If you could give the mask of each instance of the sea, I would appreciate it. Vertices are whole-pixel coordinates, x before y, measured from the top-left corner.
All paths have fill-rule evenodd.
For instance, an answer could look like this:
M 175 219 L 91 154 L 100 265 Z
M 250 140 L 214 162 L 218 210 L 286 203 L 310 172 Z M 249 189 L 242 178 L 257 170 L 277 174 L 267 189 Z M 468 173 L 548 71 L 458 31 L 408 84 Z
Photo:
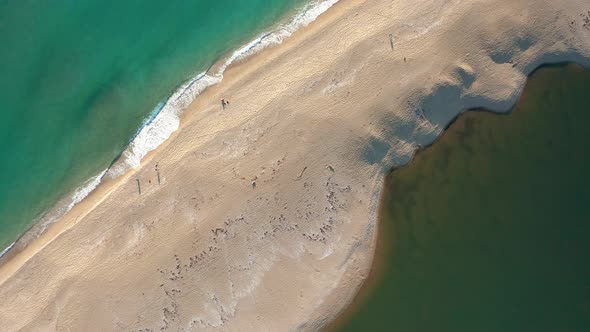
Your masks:
M 370 279 L 340 325 L 338 331 L 444 331 L 455 332 L 590 331 L 590 145 L 588 141 L 588 125 L 590 121 L 590 72 L 571 63 L 541 67 L 531 75 L 519 101 L 509 113 L 501 115 L 483 110 L 472 110 L 461 115 L 433 145 L 419 152 L 409 164 L 395 170 L 387 177 L 382 204 L 377 255 Z
M 74 1 L 70 0 L 36 1 L 28 0 L 1 0 L 0 8 L 0 157 L 0 252 L 5 253 L 23 233 L 36 223 L 51 224 L 92 191 L 105 176 L 116 177 L 132 167 L 137 167 L 142 157 L 162 143 L 178 127 L 179 117 L 188 104 L 206 88 L 222 80 L 224 70 L 233 62 L 280 43 L 298 29 L 310 23 L 338 0 L 131 0 L 127 1 L 99 0 Z

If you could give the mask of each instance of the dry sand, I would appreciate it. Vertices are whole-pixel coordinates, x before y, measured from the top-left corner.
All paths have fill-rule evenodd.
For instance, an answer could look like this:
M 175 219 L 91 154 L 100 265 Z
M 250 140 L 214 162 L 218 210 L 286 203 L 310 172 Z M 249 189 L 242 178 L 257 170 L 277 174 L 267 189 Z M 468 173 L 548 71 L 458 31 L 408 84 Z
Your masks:
M 276 48 L 267 50 L 228 70 L 222 83 L 199 96 L 184 115 L 180 130 L 144 160 L 140 168 L 103 185 L 37 240 L 0 267 L 0 323 L 3 331 L 28 330 L 106 331 L 119 330 L 244 330 L 262 331 L 317 330 L 337 316 L 352 299 L 369 272 L 376 239 L 376 219 L 384 175 L 392 166 L 406 163 L 418 146 L 431 143 L 451 119 L 467 108 L 478 107 L 506 111 L 516 100 L 529 73 L 543 62 L 574 61 L 590 68 L 590 3 L 586 0 L 397 0 L 342 0 L 317 20 Z M 223 97 L 231 102 L 223 112 L 218 101 Z M 142 194 L 138 195 L 136 179 L 141 180 Z M 157 181 L 156 163 L 162 179 Z

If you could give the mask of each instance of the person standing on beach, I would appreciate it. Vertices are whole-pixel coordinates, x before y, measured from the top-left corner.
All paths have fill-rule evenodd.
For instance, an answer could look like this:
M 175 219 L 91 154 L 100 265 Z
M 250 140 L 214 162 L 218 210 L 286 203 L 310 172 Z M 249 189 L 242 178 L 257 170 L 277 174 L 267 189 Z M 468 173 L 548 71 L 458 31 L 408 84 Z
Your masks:
M 224 99 L 222 97 L 221 101 L 222 109 L 225 110 L 226 103 Z

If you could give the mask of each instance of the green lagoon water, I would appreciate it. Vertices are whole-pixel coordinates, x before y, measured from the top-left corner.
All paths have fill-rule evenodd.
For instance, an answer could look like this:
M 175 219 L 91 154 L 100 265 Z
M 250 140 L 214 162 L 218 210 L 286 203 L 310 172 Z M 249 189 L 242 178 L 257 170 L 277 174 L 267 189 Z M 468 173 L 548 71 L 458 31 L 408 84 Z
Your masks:
M 88 0 L 82 1 L 62 0 L 44 1 L 18 0 L 2 0 L 0 7 L 0 157 L 0 248 L 4 248 L 24 231 L 40 213 L 55 203 L 60 196 L 70 192 L 85 180 L 103 170 L 122 150 L 136 131 L 159 104 L 169 96 L 179 84 L 205 69 L 221 56 L 250 40 L 287 14 L 303 4 L 305 0 L 150 0 L 134 1 Z
M 376 277 L 341 331 L 400 331 L 499 332 L 548 331 L 561 332 L 590 331 L 590 147 L 588 127 L 590 123 L 590 73 L 574 66 L 559 66 L 540 69 L 530 79 L 522 98 L 509 116 L 481 112 L 469 112 L 461 116 L 434 145 L 419 153 L 410 164 L 392 172 L 387 181 L 382 212 L 382 230 Z

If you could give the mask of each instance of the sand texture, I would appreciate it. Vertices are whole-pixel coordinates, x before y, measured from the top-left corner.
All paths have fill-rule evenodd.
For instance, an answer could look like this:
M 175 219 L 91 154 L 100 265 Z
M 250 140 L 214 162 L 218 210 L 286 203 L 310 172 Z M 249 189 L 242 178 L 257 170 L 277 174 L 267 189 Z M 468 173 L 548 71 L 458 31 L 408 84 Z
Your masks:
M 195 330 L 260 331 L 317 330 L 337 316 L 353 298 L 370 269 L 375 244 L 378 205 L 385 173 L 393 166 L 407 163 L 419 146 L 430 144 L 459 112 L 476 106 L 506 112 L 519 96 L 528 74 L 543 63 L 571 61 L 590 67 L 590 2 L 586 0 L 365 0 L 342 0 L 309 26 L 301 30 L 279 46 L 264 51 L 228 69 L 222 83 L 207 90 L 193 102 L 182 118 L 180 130 L 144 160 L 139 168 L 101 186 L 48 231 L 0 268 L 0 325 L 3 331 L 117 331 L 184 331 Z M 223 97 L 231 103 L 222 111 L 219 100 Z

